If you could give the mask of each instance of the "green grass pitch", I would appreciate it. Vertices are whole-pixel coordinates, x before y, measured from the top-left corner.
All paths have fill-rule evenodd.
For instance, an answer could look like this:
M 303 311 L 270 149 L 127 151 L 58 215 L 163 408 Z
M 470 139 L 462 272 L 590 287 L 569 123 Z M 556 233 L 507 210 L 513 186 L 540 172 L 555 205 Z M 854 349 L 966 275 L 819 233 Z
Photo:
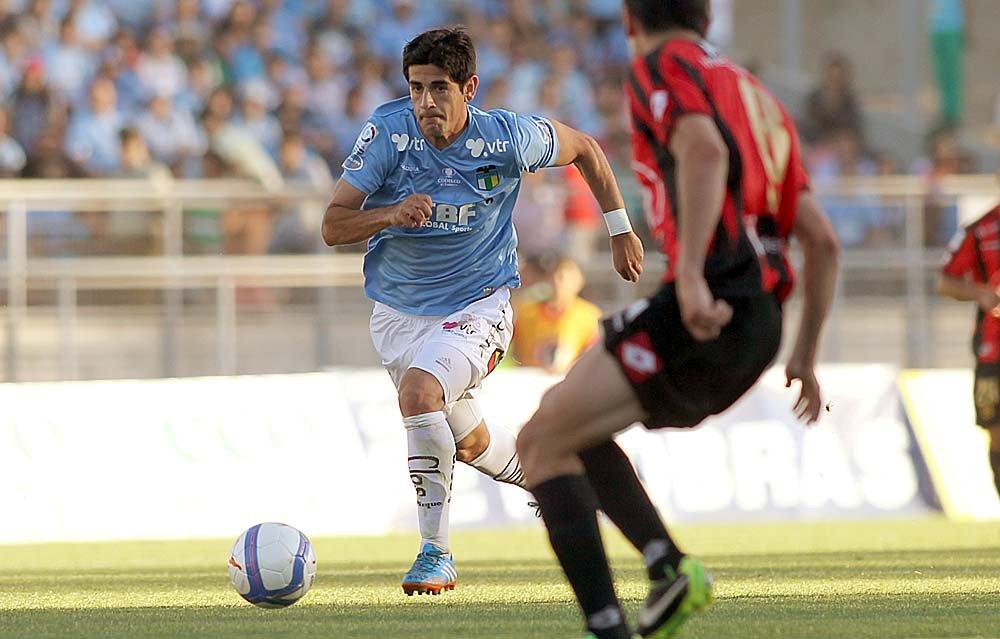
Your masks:
M 313 539 L 320 564 L 316 585 L 303 601 L 285 610 L 261 610 L 243 602 L 229 585 L 226 568 L 230 540 L 0 546 L 0 637 L 51 638 L 270 638 L 403 639 L 436 638 L 515 639 L 576 639 L 582 636 L 580 617 L 540 529 L 457 533 L 453 540 L 460 576 L 456 591 L 436 597 L 404 597 L 397 583 L 416 551 L 417 540 L 411 536 L 362 539 Z M 685 638 L 849 639 L 1000 637 L 1000 523 L 958 524 L 933 518 L 911 521 L 740 525 L 679 527 L 675 535 L 688 550 L 701 556 L 716 578 L 717 603 L 686 626 Z M 646 590 L 639 559 L 616 533 L 606 532 L 621 594 L 632 618 Z

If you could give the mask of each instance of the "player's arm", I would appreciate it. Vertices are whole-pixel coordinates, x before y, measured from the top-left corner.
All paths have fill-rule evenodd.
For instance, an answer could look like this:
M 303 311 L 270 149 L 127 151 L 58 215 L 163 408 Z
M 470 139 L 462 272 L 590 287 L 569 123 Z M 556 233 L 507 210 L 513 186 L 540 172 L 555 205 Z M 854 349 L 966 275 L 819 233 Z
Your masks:
M 975 281 L 972 275 L 975 269 L 978 251 L 975 234 L 971 229 L 961 229 L 948 245 L 948 256 L 941 269 L 936 287 L 940 294 L 959 301 L 975 301 L 984 312 L 996 313 L 1000 299 L 996 290 L 985 283 Z
M 392 206 L 366 210 L 361 210 L 367 194 L 341 178 L 334 186 L 332 200 L 326 210 L 322 225 L 322 236 L 328 246 L 351 244 L 366 240 L 385 228 L 396 226 L 407 228 L 416 228 L 430 218 L 432 202 L 428 195 L 414 194 Z
M 611 167 L 603 150 L 593 137 L 572 128 L 553 119 L 549 119 L 556 134 L 559 151 L 552 166 L 564 166 L 572 164 L 577 167 L 604 213 L 610 235 L 614 268 L 624 280 L 636 282 L 641 274 L 644 251 L 641 241 L 632 230 L 620 190 Z
M 812 193 L 804 192 L 799 195 L 793 233 L 801 246 L 804 258 L 802 276 L 803 303 L 799 326 L 793 350 L 786 367 L 786 386 L 790 386 L 793 380 L 799 380 L 801 384 L 800 395 L 793 409 L 797 417 L 811 423 L 818 419 L 821 409 L 820 387 L 814 372 L 818 347 L 822 329 L 829 312 L 835 292 L 840 248 L 838 239 L 832 225 Z
M 675 271 L 677 295 L 684 325 L 697 341 L 714 340 L 732 317 L 732 308 L 722 300 L 715 300 L 704 277 L 704 270 L 709 244 L 719 222 L 727 188 L 726 181 L 729 165 L 729 151 L 712 118 L 702 113 L 684 115 L 677 121 L 669 141 L 669 147 L 676 160 L 678 232 L 678 255 Z
M 984 312 L 995 312 L 1000 302 L 1000 296 L 997 291 L 983 283 L 979 283 L 965 277 L 961 277 L 942 272 L 938 277 L 937 288 L 939 294 L 960 301 L 975 301 Z

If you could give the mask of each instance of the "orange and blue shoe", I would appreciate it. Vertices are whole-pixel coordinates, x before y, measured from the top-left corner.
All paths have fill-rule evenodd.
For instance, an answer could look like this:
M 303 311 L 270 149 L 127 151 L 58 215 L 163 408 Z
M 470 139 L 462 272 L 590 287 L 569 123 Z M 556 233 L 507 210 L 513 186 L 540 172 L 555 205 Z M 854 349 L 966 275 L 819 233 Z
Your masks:
M 452 554 L 429 543 L 425 543 L 411 568 L 402 581 L 402 588 L 406 595 L 421 594 L 439 595 L 443 590 L 454 590 L 457 579 L 457 572 Z

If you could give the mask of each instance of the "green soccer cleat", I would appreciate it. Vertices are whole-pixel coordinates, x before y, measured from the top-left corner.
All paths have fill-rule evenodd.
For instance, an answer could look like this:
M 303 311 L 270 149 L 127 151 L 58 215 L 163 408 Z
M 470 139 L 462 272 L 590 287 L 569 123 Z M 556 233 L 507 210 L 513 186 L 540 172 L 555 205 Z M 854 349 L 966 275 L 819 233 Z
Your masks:
M 637 630 L 642 637 L 648 639 L 673 639 L 678 636 L 682 626 L 693 613 L 702 611 L 714 601 L 711 576 L 697 559 L 690 557 L 685 557 L 681 560 L 677 574 L 668 569 L 668 577 L 652 584 L 651 589 L 639 613 Z

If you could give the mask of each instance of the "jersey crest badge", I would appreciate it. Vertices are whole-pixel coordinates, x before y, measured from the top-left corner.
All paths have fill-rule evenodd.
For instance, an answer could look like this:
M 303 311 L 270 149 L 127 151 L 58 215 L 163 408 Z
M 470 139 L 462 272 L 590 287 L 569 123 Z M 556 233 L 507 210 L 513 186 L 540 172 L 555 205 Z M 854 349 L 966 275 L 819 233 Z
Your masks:
M 477 185 L 480 190 L 487 191 L 493 190 L 499 186 L 501 181 L 498 169 L 495 165 L 487 165 L 476 169 L 476 173 Z

